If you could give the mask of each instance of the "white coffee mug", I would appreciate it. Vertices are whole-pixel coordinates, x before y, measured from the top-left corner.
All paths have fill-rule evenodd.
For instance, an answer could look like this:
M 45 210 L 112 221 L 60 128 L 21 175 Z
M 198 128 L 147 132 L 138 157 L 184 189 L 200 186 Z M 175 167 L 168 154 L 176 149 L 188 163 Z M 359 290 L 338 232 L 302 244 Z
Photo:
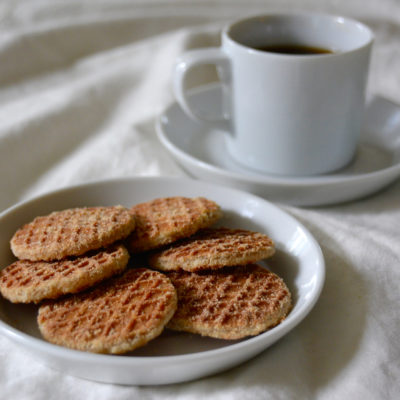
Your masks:
M 208 48 L 189 51 L 179 58 L 175 68 L 173 82 L 175 95 L 179 104 L 190 117 L 216 128 L 226 127 L 227 149 L 234 160 L 247 167 L 266 173 L 297 176 L 321 174 L 339 169 L 351 161 L 355 153 L 359 136 L 365 100 L 365 93 L 373 34 L 367 26 L 355 20 L 338 16 L 309 13 L 288 13 L 253 17 L 236 22 L 226 27 L 222 33 L 222 46 L 218 48 Z M 224 94 L 224 113 L 219 121 L 211 121 L 205 116 L 192 109 L 185 88 L 186 75 L 191 68 L 205 64 L 216 64 Z M 273 47 L 286 47 L 292 50 L 308 48 L 309 54 L 278 53 Z M 327 54 L 315 53 L 316 49 L 325 49 L 331 52 Z

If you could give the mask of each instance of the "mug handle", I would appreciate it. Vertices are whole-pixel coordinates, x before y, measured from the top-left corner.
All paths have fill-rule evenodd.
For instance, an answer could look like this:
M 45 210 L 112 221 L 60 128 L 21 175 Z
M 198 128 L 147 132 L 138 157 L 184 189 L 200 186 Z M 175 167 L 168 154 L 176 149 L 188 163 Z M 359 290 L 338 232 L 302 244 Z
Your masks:
M 192 50 L 185 53 L 179 57 L 175 65 L 173 77 L 173 89 L 175 97 L 178 103 L 187 115 L 194 120 L 203 124 L 209 125 L 213 127 L 225 130 L 229 130 L 229 121 L 230 117 L 226 105 L 226 96 L 229 89 L 230 77 L 230 63 L 228 57 L 224 51 L 220 48 L 208 48 Z M 193 67 L 203 65 L 208 65 L 211 64 L 216 65 L 219 77 L 223 85 L 223 111 L 223 115 L 217 118 L 195 111 L 190 104 L 185 87 L 185 82 L 187 74 Z

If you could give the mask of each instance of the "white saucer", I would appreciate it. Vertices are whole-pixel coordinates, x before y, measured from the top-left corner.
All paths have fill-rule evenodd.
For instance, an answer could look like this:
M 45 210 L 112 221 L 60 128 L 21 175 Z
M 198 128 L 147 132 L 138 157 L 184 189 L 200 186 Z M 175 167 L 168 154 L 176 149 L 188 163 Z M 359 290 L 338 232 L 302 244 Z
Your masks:
M 220 340 L 171 331 L 166 331 L 145 346 L 125 355 L 109 355 L 88 353 L 69 349 L 51 344 L 42 339 L 36 321 L 38 307 L 34 305 L 12 304 L 0 296 L 0 332 L 44 363 L 65 373 L 92 380 L 118 384 L 136 384 L 140 385 L 176 383 L 199 378 L 223 371 L 247 360 L 263 351 L 294 328 L 311 311 L 321 292 L 325 276 L 325 265 L 320 247 L 308 230 L 295 219 L 277 207 L 261 198 L 244 192 L 196 180 L 171 178 L 126 178 L 86 184 L 53 192 L 14 206 L 0 214 L 0 269 L 14 261 L 9 245 L 9 240 L 18 227 L 39 215 L 45 215 L 52 211 L 73 207 L 120 204 L 129 207 L 134 204 L 159 197 L 176 196 L 198 197 L 204 196 L 217 202 L 225 215 L 219 223 L 224 226 L 255 230 L 265 233 L 275 240 L 277 253 L 263 264 L 280 275 L 289 287 L 293 298 L 293 308 L 285 320 L 275 327 L 255 337 L 234 341 Z
M 157 122 L 157 131 L 160 141 L 182 167 L 191 175 L 197 178 L 242 189 L 264 197 L 272 201 L 301 206 L 323 205 L 353 200 L 372 194 L 396 180 L 400 175 L 400 106 L 379 97 L 372 97 L 368 103 L 365 121 L 361 136 L 361 143 L 354 159 L 346 168 L 331 174 L 308 177 L 285 177 L 264 174 L 248 169 L 234 162 L 230 157 L 226 149 L 225 138 L 226 133 L 217 129 L 213 130 L 189 118 L 175 102 L 162 113 Z M 218 115 L 221 103 L 221 87 L 215 84 L 198 88 L 190 93 L 190 99 L 194 107 L 209 114 L 214 112 Z

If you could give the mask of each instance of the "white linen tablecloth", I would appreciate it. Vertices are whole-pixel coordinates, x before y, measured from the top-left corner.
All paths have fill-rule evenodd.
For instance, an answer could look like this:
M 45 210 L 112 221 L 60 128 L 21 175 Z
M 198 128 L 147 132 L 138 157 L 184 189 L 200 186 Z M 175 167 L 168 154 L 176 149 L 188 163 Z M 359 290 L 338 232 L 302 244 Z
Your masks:
M 0 211 L 16 202 L 55 188 L 87 181 L 120 176 L 147 175 L 185 176 L 183 172 L 157 141 L 154 126 L 155 116 L 172 100 L 171 69 L 177 56 L 189 48 L 218 45 L 220 28 L 229 20 L 255 13 L 289 9 L 325 11 L 355 17 L 366 23 L 375 31 L 376 39 L 372 60 L 369 91 L 400 103 L 400 2 L 396 0 L 313 0 L 257 1 L 101 0 L 97 1 L 2 0 L 0 8 Z M 96 383 L 75 378 L 45 367 L 7 339 L 0 336 L 0 399 L 183 399 L 398 399 L 400 395 L 400 260 L 400 181 L 383 191 L 360 201 L 328 207 L 304 208 L 281 206 L 310 229 L 322 247 L 327 265 L 326 283 L 319 301 L 307 318 L 292 332 L 255 359 L 219 375 L 187 383 L 157 387 L 128 387 Z M 190 84 L 197 85 L 214 79 L 213 71 L 207 69 Z

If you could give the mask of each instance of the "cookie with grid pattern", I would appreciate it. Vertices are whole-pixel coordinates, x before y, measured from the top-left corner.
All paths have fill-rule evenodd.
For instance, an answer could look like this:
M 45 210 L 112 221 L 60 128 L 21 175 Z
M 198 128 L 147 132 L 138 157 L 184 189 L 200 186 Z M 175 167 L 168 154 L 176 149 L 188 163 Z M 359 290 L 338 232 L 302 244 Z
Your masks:
M 38 217 L 18 230 L 11 239 L 11 248 L 16 258 L 34 261 L 46 261 L 59 260 L 69 256 L 79 256 L 91 250 L 95 250 L 109 245 L 128 236 L 133 230 L 135 226 L 135 220 L 130 211 L 121 206 L 113 206 L 109 207 L 89 207 L 68 209 L 54 212 L 48 215 Z
M 260 261 L 273 255 L 275 251 L 274 243 L 267 235 L 242 229 L 216 228 L 208 228 L 200 231 L 191 237 L 175 243 L 164 249 L 153 254 L 149 258 L 149 265 L 157 269 L 165 271 L 174 270 L 198 271 L 203 270 L 216 269 L 228 266 L 243 265 Z
M 176 292 L 169 279 L 161 273 L 144 268 L 132 268 L 119 277 L 110 279 L 87 291 L 43 304 L 39 309 L 38 320 L 39 328 L 44 338 L 52 343 L 70 348 L 89 352 L 118 354 L 130 351 L 145 344 L 159 335 L 176 310 L 177 302 Z
M 114 245 L 106 249 L 101 250 L 79 257 L 50 262 L 40 261 L 18 260 L 7 267 L 0 271 L 0 291 L 3 296 L 12 302 L 17 303 L 27 303 L 32 302 L 37 303 L 45 299 L 54 299 L 68 293 L 75 293 L 85 289 L 111 276 L 122 272 L 128 264 L 129 254 L 126 248 L 122 245 Z
M 223 339 L 233 340 L 256 335 L 278 325 L 287 315 L 291 308 L 291 295 L 284 281 L 274 273 L 256 265 L 251 265 L 240 267 L 231 267 L 220 270 L 197 273 L 191 273 L 184 271 L 176 271 L 167 273 L 177 291 L 178 297 L 178 309 L 166 327 L 174 330 L 188 332 Z
M 130 209 L 135 216 L 137 226 L 135 230 L 128 239 L 127 243 L 128 249 L 132 252 L 136 253 L 158 248 L 182 238 L 190 236 L 200 229 L 211 226 L 215 222 L 222 216 L 221 209 L 215 202 L 202 197 L 190 198 L 179 196 L 174 197 L 160 198 L 148 202 L 137 204 Z

